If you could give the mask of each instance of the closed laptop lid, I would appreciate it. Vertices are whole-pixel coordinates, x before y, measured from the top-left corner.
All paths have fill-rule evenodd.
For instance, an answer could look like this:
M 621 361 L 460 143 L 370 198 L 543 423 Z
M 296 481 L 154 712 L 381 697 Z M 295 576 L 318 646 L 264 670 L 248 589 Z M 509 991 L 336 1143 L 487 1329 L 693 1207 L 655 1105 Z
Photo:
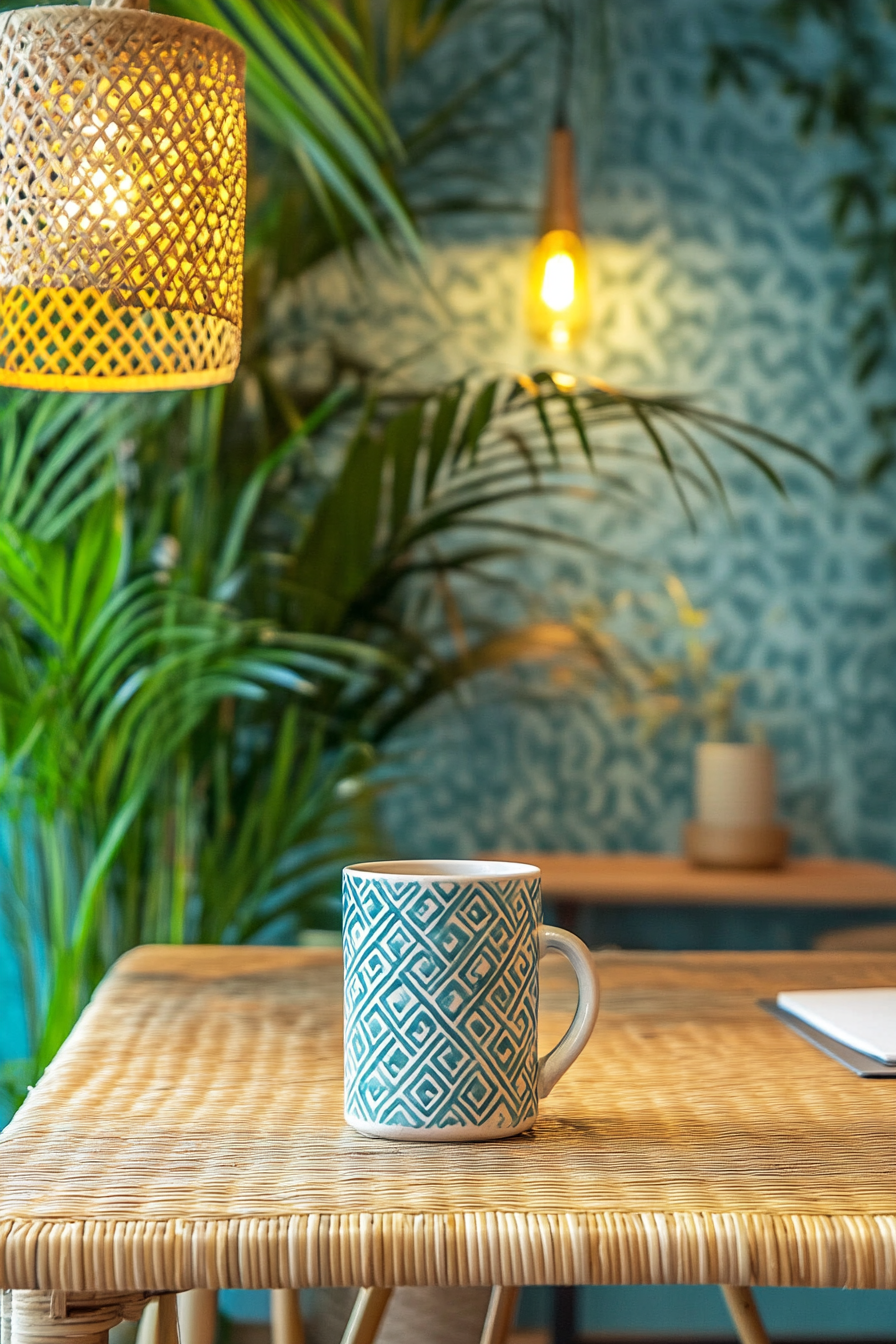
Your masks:
M 777 1005 L 840 1042 L 886 1063 L 896 1064 L 896 986 L 865 989 L 811 990 L 780 992 L 777 997 Z

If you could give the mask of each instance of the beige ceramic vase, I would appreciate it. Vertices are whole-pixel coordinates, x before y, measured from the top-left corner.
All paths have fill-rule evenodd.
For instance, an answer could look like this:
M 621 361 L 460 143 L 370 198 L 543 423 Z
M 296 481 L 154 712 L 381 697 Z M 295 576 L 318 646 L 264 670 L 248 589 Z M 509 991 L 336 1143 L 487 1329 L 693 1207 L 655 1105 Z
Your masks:
M 786 860 L 789 830 L 776 822 L 775 759 L 771 748 L 764 744 L 708 742 L 697 747 L 695 792 L 696 818 L 684 827 L 684 847 L 686 856 L 697 866 L 735 868 L 766 868 L 779 866 Z

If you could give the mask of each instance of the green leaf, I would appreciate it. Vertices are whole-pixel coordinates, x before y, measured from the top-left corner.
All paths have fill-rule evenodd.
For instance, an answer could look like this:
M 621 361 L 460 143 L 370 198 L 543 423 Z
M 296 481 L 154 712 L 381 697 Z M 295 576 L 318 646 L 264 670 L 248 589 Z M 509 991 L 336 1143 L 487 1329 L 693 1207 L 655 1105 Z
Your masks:
M 212 592 L 215 596 L 230 577 L 239 561 L 247 531 L 267 483 L 273 474 L 315 430 L 328 421 L 353 395 L 352 389 L 337 387 L 315 409 L 300 426 L 289 435 L 282 445 L 255 469 L 243 488 L 232 516 L 212 583 Z
M 298 583 L 304 595 L 300 620 L 301 628 L 329 633 L 338 629 L 347 607 L 369 577 L 380 511 L 386 444 L 384 436 L 373 436 L 363 428 L 351 443 L 342 470 L 318 507 L 296 556 L 295 569 Z
M 460 382 L 439 397 L 430 437 L 425 479 L 425 494 L 428 499 L 448 450 L 464 390 L 464 383 Z
M 106 496 L 97 502 L 83 520 L 70 568 L 70 576 L 65 597 L 63 637 L 67 651 L 77 654 L 81 637 L 88 633 L 101 614 L 114 589 L 121 564 L 123 519 L 121 503 L 113 496 Z
M 383 432 L 385 453 L 392 465 L 392 492 L 390 515 L 390 534 L 395 538 L 406 519 L 421 449 L 421 433 L 424 404 L 422 400 L 391 419 Z
M 64 640 L 64 620 L 67 562 L 64 548 L 57 543 L 43 542 L 18 530 L 8 523 L 0 523 L 0 584 L 14 601 L 20 605 L 47 636 L 59 645 Z
M 462 432 L 455 455 L 455 461 L 460 461 L 465 454 L 474 462 L 480 438 L 491 418 L 498 382 L 494 380 L 484 385 L 475 398 Z
M 220 28 L 245 48 L 247 56 L 247 100 L 250 114 L 267 135 L 293 153 L 301 169 L 312 163 L 316 180 L 308 182 L 311 188 L 334 194 L 364 232 L 375 238 L 383 236 L 374 211 L 380 211 L 415 256 L 419 251 L 419 238 L 384 168 L 400 154 L 400 144 L 381 104 L 338 49 L 352 27 L 334 6 L 315 3 L 315 18 L 294 0 L 165 0 L 162 7 L 169 12 Z M 360 41 L 354 32 L 348 49 L 359 50 Z

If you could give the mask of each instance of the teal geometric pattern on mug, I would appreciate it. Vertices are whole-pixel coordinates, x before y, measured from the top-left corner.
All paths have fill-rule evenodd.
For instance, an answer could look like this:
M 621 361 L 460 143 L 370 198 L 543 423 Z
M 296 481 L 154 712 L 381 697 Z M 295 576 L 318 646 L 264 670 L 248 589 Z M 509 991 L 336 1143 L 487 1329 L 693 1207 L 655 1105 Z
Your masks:
M 497 891 L 488 881 L 444 878 L 422 881 L 346 872 L 344 882 L 345 1031 L 345 1112 L 373 1124 L 425 1128 L 488 1124 L 512 1130 L 536 1114 L 538 982 L 537 967 L 537 930 L 541 917 L 539 880 L 523 880 Z

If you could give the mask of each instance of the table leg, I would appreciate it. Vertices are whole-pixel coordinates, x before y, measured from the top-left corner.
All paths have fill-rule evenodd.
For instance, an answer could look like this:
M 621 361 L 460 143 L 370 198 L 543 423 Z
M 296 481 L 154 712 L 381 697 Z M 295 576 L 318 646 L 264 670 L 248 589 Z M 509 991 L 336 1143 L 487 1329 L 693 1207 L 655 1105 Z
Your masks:
M 291 1289 L 271 1290 L 270 1298 L 271 1306 L 271 1344 L 306 1344 L 298 1291 Z
M 4 1294 L 0 1330 L 4 1344 L 108 1344 L 108 1331 L 123 1320 L 139 1320 L 146 1299 L 144 1293 L 122 1294 L 104 1294 L 60 1291 L 36 1291 L 17 1290 Z
M 215 1344 L 217 1329 L 217 1308 L 218 1304 L 217 1291 L 213 1289 L 194 1289 L 177 1294 L 178 1333 L 182 1344 Z
M 575 1286 L 556 1285 L 554 1289 L 553 1316 L 553 1344 L 575 1344 L 576 1334 L 576 1318 L 577 1290 Z
M 158 1315 L 157 1338 L 156 1344 L 179 1344 L 179 1338 L 176 1295 L 171 1292 L 158 1296 Z
M 341 1344 L 373 1344 L 393 1291 L 391 1288 L 362 1288 L 359 1293 L 344 1333 Z
M 520 1288 L 494 1286 L 491 1291 L 488 1309 L 480 1339 L 480 1344 L 504 1344 L 512 1326 Z
M 770 1344 L 769 1338 L 756 1305 L 752 1290 L 748 1287 L 729 1285 L 721 1285 L 721 1290 L 734 1325 L 740 1344 Z

